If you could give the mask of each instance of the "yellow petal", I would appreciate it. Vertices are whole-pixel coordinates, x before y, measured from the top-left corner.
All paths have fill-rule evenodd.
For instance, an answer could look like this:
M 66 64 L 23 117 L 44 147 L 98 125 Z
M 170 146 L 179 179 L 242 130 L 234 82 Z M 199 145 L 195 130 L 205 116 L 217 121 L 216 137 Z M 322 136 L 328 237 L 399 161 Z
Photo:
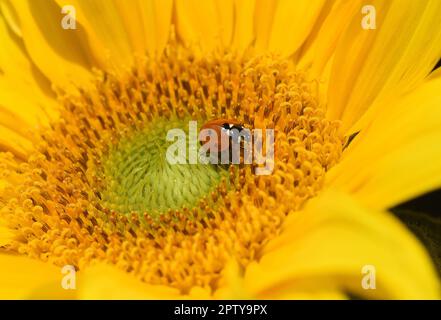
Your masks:
M 219 287 L 214 294 L 214 299 L 236 299 L 243 300 L 260 298 L 265 299 L 272 299 L 283 300 L 294 299 L 298 300 L 317 299 L 346 299 L 346 295 L 334 288 L 321 290 L 317 291 L 317 287 L 309 289 L 305 286 L 296 291 L 294 291 L 289 288 L 284 288 L 278 287 L 277 290 L 265 292 L 263 296 L 245 284 L 247 283 L 248 279 L 243 277 L 243 272 L 235 261 L 230 261 L 223 270 L 219 283 L 218 282 Z
M 233 35 L 232 44 L 231 43 L 232 48 L 241 51 L 245 49 L 250 45 L 254 38 L 254 22 L 255 0 L 235 0 L 235 14 Z
M 383 105 L 382 113 L 377 115 L 369 127 L 362 131 L 344 153 L 342 161 L 327 174 L 327 184 L 351 194 L 363 203 L 371 207 L 380 209 L 388 208 L 437 188 L 441 186 L 441 153 L 441 97 L 439 93 L 441 89 L 441 77 L 427 81 L 416 90 L 397 101 L 389 101 L 390 104 Z
M 289 289 L 287 293 L 281 290 L 277 292 L 273 292 L 273 295 L 266 296 L 265 299 L 289 300 L 344 300 L 349 298 L 345 294 L 336 290 L 324 290 L 321 292 L 316 292 L 312 290 L 310 291 L 305 290 L 302 292 L 291 292 Z
M 11 153 L 19 159 L 22 160 L 27 160 L 29 153 L 33 148 L 32 141 L 28 137 L 24 137 L 16 133 L 16 132 L 1 125 L 0 126 L 0 152 L 6 151 Z
M 269 41 L 271 34 L 272 26 L 278 2 L 273 0 L 261 0 L 256 2 L 255 9 L 255 16 L 254 20 L 256 37 L 255 47 L 258 52 L 263 52 L 268 49 Z
M 55 108 L 55 101 L 48 92 L 48 82 L 36 69 L 26 56 L 20 47 L 18 39 L 12 39 L 13 35 L 9 31 L 1 16 L 0 17 L 0 41 L 2 44 L 2 49 L 0 52 L 0 68 L 3 73 L 0 77 L 0 132 L 2 133 L 0 137 L 0 150 L 5 151 L 10 151 L 20 158 L 26 157 L 26 153 L 33 148 L 32 142 L 34 138 L 32 131 L 43 125 L 47 125 L 50 119 L 54 119 L 57 115 Z
M 438 78 L 441 78 L 441 67 L 438 67 L 438 68 L 431 72 L 427 79 L 430 80 Z
M 361 26 L 361 14 L 354 17 L 337 48 L 328 93 L 328 116 L 332 119 L 341 119 L 343 123 L 342 130 L 347 133 L 351 133 L 359 129 L 365 122 L 357 123 L 369 107 L 376 101 L 390 97 L 396 97 L 416 87 L 429 73 L 441 55 L 441 2 L 436 0 L 423 0 L 419 1 L 409 0 L 378 1 L 374 0 L 369 3 L 376 8 L 377 26 L 376 30 L 364 30 Z
M 22 41 L 10 32 L 2 16 L 0 14 L 0 42 L 2 46 L 0 53 L 0 70 L 2 70 L 0 77 L 0 106 L 7 108 L 26 117 L 30 117 L 30 114 L 38 113 L 38 121 L 46 123 L 50 116 L 56 116 L 54 94 L 51 90 L 49 82 L 38 70 L 24 51 Z M 33 103 L 32 110 L 21 108 L 24 107 L 16 104 L 16 100 L 24 100 L 24 101 Z M 23 96 L 23 92 L 28 93 Z
M 18 16 L 10 2 L 10 0 L 0 0 L 0 9 L 3 16 L 8 23 L 11 28 L 11 29 L 17 36 L 21 38 L 22 36 L 21 30 L 18 21 Z
M 68 299 L 74 297 L 75 290 L 66 290 L 62 288 L 61 283 L 63 275 L 60 268 L 24 257 L 0 253 L 0 299 Z
M 183 39 L 186 44 L 191 45 L 197 44 L 201 46 L 203 50 L 211 50 L 215 48 L 230 45 L 232 37 L 233 27 L 234 1 L 230 0 L 223 1 L 219 0 L 209 0 L 205 1 L 191 0 L 176 0 L 176 9 L 177 31 L 179 36 Z
M 338 192 L 329 191 L 310 201 L 304 211 L 297 212 L 288 218 L 281 235 L 269 244 L 260 262 L 249 266 L 245 275 L 245 284 L 248 290 L 255 293 L 257 297 L 263 297 L 280 292 L 293 294 L 305 291 L 310 293 L 331 292 L 337 289 L 341 292 L 367 298 L 418 299 L 440 299 L 440 290 L 439 281 L 430 259 L 422 246 L 406 228 L 388 213 L 369 210 L 361 206 L 350 197 Z M 375 289 L 365 289 L 362 285 L 365 276 L 375 277 Z
M 0 99 L 0 125 L 3 125 L 27 137 L 29 132 L 49 123 L 50 120 L 56 118 L 55 100 L 50 99 L 42 95 L 38 88 L 36 88 L 37 84 L 28 84 L 4 77 L 0 77 L 0 88 L 1 92 Z M 31 94 L 29 95 L 23 95 L 24 92 Z
M 335 1 L 326 1 L 325 5 L 320 16 L 315 25 L 312 32 L 301 49 L 301 53 L 297 63 L 300 69 L 309 69 L 309 75 L 313 78 L 320 77 L 327 64 L 330 60 L 334 52 L 342 33 L 354 16 L 360 8 L 360 0 L 337 0 Z
M 167 42 L 170 33 L 172 9 L 172 0 L 135 0 L 131 1 L 113 0 L 97 0 L 93 1 L 83 0 L 66 1 L 62 0 L 56 0 L 59 6 L 72 5 L 76 8 L 78 21 L 83 25 L 87 33 L 96 63 L 101 67 L 123 68 L 129 66 L 134 60 L 135 56 L 147 53 L 153 55 L 161 53 Z
M 91 66 L 89 59 L 88 51 L 85 45 L 84 34 L 79 25 L 77 30 L 64 30 L 61 26 L 61 21 L 63 17 L 61 10 L 53 1 L 31 0 L 19 0 L 11 2 L 18 16 L 21 32 L 27 50 L 31 58 L 41 71 L 54 83 L 60 86 L 69 87 L 73 84 L 86 84 L 90 77 L 90 73 L 88 70 Z
M 289 56 L 295 52 L 299 48 L 310 33 L 324 5 L 325 1 L 323 0 L 299 0 L 295 1 L 289 0 L 279 0 L 275 10 L 274 17 L 272 22 L 271 31 L 268 44 L 268 48 L 270 51 L 279 53 L 284 56 Z
M 242 271 L 237 261 L 231 258 L 226 265 L 222 271 L 221 276 L 218 282 L 218 288 L 213 295 L 214 299 L 237 299 L 244 300 L 253 298 L 247 291 L 246 293 L 243 283 L 243 278 Z
M 144 38 L 146 51 L 152 55 L 157 55 L 161 54 L 165 47 L 169 38 L 171 30 L 171 24 L 173 5 L 172 0 L 151 0 L 147 1 L 143 0 L 138 0 L 144 33 Z M 132 25 L 133 17 L 130 15 L 127 20 L 126 25 Z M 126 6 L 128 1 L 123 1 Z M 134 30 L 135 34 L 138 30 Z
M 61 8 L 67 5 L 73 6 L 75 8 L 78 25 L 84 28 L 84 31 L 87 36 L 92 52 L 94 63 L 103 68 L 108 66 L 117 67 L 121 66 L 125 67 L 132 62 L 132 49 L 130 43 L 130 38 L 124 27 L 124 20 L 118 10 L 115 0 L 97 0 L 93 1 L 75 0 L 70 1 L 62 0 L 55 0 Z
M 84 270 L 79 278 L 78 291 L 78 299 L 133 299 L 137 300 L 144 299 L 178 299 L 182 297 L 177 290 L 166 286 L 156 285 L 148 285 L 125 272 L 120 270 L 115 267 L 104 264 L 98 264 Z

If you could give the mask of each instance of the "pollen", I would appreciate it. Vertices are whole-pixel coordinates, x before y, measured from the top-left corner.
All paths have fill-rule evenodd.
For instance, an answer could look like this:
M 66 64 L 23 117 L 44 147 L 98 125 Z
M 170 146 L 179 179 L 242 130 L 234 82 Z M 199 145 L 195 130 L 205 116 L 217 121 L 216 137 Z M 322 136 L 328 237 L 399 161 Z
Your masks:
M 39 132 L 35 150 L 25 162 L 7 154 L 1 155 L 0 176 L 6 182 L 0 192 L 1 220 L 15 235 L 2 249 L 60 266 L 70 264 L 81 270 L 97 261 L 112 264 L 149 284 L 162 284 L 177 288 L 184 293 L 196 286 L 213 290 L 218 289 L 224 266 L 233 258 L 242 270 L 251 262 L 260 260 L 264 245 L 279 233 L 285 217 L 299 211 L 304 203 L 322 189 L 325 172 L 339 161 L 344 142 L 338 133 L 338 123 L 325 119 L 325 107 L 319 98 L 319 83 L 311 80 L 290 62 L 273 56 L 249 57 L 221 51 L 199 59 L 190 51 L 171 44 L 159 60 L 139 59 L 133 67 L 123 72 L 96 71 L 94 83 L 75 92 L 58 92 L 61 115 L 58 120 Z M 275 129 L 274 168 L 272 175 L 255 175 L 251 165 L 171 165 L 166 162 L 166 131 L 171 128 L 184 128 L 189 119 L 199 123 L 216 118 L 236 119 L 250 128 Z

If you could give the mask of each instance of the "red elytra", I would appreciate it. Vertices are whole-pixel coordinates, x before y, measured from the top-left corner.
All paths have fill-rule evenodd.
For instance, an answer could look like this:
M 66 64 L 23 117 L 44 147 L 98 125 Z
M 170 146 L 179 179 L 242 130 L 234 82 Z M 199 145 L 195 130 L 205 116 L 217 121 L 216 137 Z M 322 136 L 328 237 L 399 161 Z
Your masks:
M 216 119 L 208 121 L 201 127 L 201 131 L 203 130 L 210 129 L 216 132 L 217 136 L 217 141 L 214 145 L 218 152 L 221 152 L 229 148 L 231 136 L 230 131 L 231 130 L 235 129 L 239 131 L 243 130 L 243 125 L 240 121 L 233 119 L 219 118 L 221 119 Z M 201 144 L 207 142 L 200 140 Z

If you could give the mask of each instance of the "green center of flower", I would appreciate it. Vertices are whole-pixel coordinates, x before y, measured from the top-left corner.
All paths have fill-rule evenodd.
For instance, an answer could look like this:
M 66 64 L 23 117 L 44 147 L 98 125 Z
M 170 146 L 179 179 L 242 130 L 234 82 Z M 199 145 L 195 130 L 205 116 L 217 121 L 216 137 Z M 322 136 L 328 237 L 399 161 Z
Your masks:
M 111 147 L 103 162 L 103 169 L 106 182 L 106 187 L 102 194 L 102 199 L 106 207 L 117 212 L 126 213 L 134 212 L 141 213 L 147 213 L 153 217 L 165 212 L 182 208 L 191 208 L 197 205 L 198 201 L 210 194 L 221 181 L 222 177 L 226 175 L 227 171 L 217 166 L 200 164 L 171 164 L 167 159 L 166 154 L 168 147 L 175 142 L 166 140 L 167 132 L 171 129 L 182 129 L 188 135 L 188 122 L 182 120 L 159 120 L 150 124 L 143 131 L 135 131 L 127 135 L 116 144 Z M 188 161 L 188 137 L 187 139 L 186 157 Z

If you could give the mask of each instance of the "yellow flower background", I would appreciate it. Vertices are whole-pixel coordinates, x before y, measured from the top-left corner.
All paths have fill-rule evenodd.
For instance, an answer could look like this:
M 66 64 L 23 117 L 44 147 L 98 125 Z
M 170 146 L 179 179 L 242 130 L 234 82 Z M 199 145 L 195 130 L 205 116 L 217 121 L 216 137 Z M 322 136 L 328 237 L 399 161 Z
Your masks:
M 353 0 L 215 0 L 211 1 L 183 0 L 0 0 L 0 297 L 6 298 L 236 299 L 333 299 L 353 297 L 388 299 L 440 299 L 439 277 L 427 252 L 411 232 L 389 212 L 390 208 L 441 187 L 441 80 L 439 71 L 431 72 L 441 56 L 441 0 L 373 0 L 368 2 Z M 251 127 L 275 129 L 274 174 L 256 177 L 247 166 L 170 166 L 164 163 L 165 132 L 192 119 L 201 125 L 211 118 L 234 118 Z M 76 290 L 65 290 L 60 286 L 63 265 L 73 265 L 78 270 Z M 368 3 L 377 11 L 376 30 L 363 30 L 361 8 Z M 76 9 L 77 29 L 62 29 L 62 6 L 71 5 Z M 376 268 L 376 290 L 362 288 L 362 268 L 368 264 Z

